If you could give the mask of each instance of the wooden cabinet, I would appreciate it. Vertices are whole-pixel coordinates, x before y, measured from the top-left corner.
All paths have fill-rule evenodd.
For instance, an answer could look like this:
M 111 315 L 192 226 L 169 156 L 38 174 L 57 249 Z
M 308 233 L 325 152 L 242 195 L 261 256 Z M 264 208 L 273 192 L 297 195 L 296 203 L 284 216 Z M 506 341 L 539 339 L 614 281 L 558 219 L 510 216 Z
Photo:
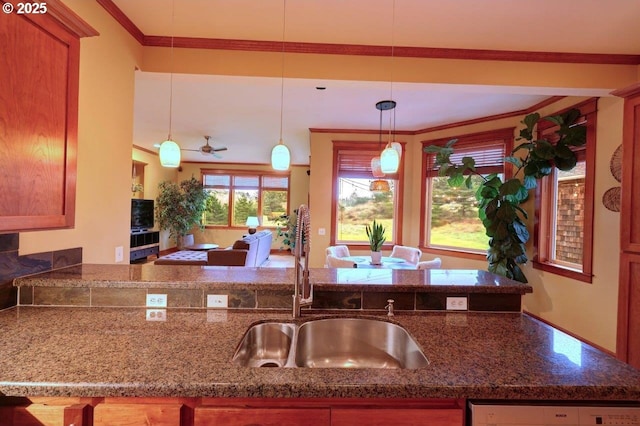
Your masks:
M 242 426 L 296 426 L 300 425 L 309 426 L 330 426 L 330 408 L 247 408 L 225 407 L 196 407 L 194 417 L 194 426 L 210 426 L 219 425 Z
M 75 207 L 77 127 L 78 119 L 79 55 L 79 37 L 98 34 L 58 0 L 47 2 L 47 12 L 40 14 L 4 14 L 0 20 L 0 44 L 3 50 L 0 60 L 2 79 L 0 91 L 0 182 L 0 232 L 73 227 Z
M 621 185 L 621 245 L 619 283 L 617 349 L 617 354 L 619 358 L 640 369 L 640 212 L 640 146 L 640 83 L 613 93 L 625 99 L 623 125 L 623 173 Z
M 8 426 L 47 426 L 51 425 L 98 426 L 212 426 L 216 425 L 235 426 L 347 426 L 359 424 L 370 426 L 422 426 L 464 426 L 464 400 L 446 399 L 428 399 L 310 398 L 139 398 L 24 398 L 0 397 L 0 424 Z

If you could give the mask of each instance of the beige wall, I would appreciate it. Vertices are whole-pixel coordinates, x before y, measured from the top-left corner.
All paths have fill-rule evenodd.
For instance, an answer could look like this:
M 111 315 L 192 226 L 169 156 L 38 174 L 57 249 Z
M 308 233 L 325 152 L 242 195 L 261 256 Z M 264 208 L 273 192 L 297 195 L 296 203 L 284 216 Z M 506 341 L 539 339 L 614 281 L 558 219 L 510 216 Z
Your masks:
M 176 177 L 177 181 L 182 181 L 192 177 L 200 178 L 202 169 L 235 170 L 260 171 L 272 171 L 270 164 L 252 165 L 246 164 L 242 165 L 223 163 L 182 163 L 182 171 L 177 173 Z M 292 165 L 290 169 L 290 213 L 300 205 L 307 202 L 307 195 L 309 191 L 309 176 L 307 175 L 308 165 Z M 220 245 L 220 247 L 226 247 L 231 245 L 246 232 L 246 228 L 222 229 L 208 228 L 203 231 L 196 228 L 193 231 L 195 243 L 215 243 Z M 280 240 L 276 238 L 275 228 L 274 231 L 274 238 L 271 249 L 278 250 L 282 245 Z M 172 247 L 176 245 L 170 240 L 167 246 Z
M 90 263 L 114 263 L 116 246 L 124 247 L 124 262 L 128 263 L 131 168 L 131 153 L 133 120 L 134 69 L 140 63 L 142 52 L 141 46 L 94 1 L 78 0 L 65 0 L 65 4 L 99 32 L 100 36 L 81 39 L 80 67 L 78 155 L 76 210 L 75 228 L 67 230 L 25 232 L 20 234 L 20 254 L 31 253 L 82 246 L 84 261 Z

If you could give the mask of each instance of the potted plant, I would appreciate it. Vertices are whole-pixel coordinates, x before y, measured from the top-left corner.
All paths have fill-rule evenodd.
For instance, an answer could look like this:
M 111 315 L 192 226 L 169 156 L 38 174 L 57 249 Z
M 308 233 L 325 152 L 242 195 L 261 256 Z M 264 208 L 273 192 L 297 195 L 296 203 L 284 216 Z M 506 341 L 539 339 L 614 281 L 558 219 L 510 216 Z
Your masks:
M 366 233 L 369 240 L 371 252 L 371 263 L 375 265 L 381 264 L 381 259 L 382 255 L 381 250 L 383 244 L 386 240 L 385 233 L 385 227 L 380 223 L 378 223 L 374 220 L 371 226 L 366 225 Z
M 470 188 L 472 183 L 470 174 L 480 175 L 483 181 L 476 193 L 476 198 L 479 202 L 479 217 L 482 221 L 489 239 L 489 247 L 487 251 L 488 271 L 526 283 L 527 279 L 519 265 L 525 264 L 528 260 L 525 246 L 530 234 L 524 221 L 528 218 L 527 213 L 520 205 L 528 199 L 529 191 L 536 188 L 537 180 L 552 173 L 554 167 L 560 170 L 567 171 L 575 167 L 578 158 L 572 149 L 586 144 L 586 126 L 577 122 L 581 115 L 579 110 L 573 109 L 564 114 L 541 118 L 551 122 L 557 126 L 555 143 L 535 137 L 534 128 L 541 119 L 538 113 L 528 114 L 522 122 L 525 127 L 520 132 L 520 137 L 516 139 L 522 141 L 504 161 L 516 166 L 512 177 L 504 181 L 495 173 L 483 176 L 476 172 L 474 158 L 464 157 L 461 164 L 453 164 L 450 160 L 456 140 L 451 140 L 444 146 L 430 146 L 425 148 L 425 152 L 436 154 L 435 163 L 439 168 L 439 176 L 447 176 L 449 186 L 457 187 L 464 185 Z
M 281 215 L 276 221 L 277 225 L 276 232 L 278 238 L 281 238 L 282 244 L 281 249 L 286 246 L 289 251 L 293 252 L 295 245 L 295 239 L 297 223 L 297 208 L 291 215 L 285 214 Z
M 155 212 L 159 228 L 163 230 L 169 230 L 169 236 L 175 240 L 178 249 L 182 249 L 184 245 L 183 238 L 196 224 L 201 230 L 205 227 L 202 222 L 203 214 L 206 209 L 206 200 L 208 195 L 201 182 L 192 177 L 191 179 L 185 180 L 178 184 L 174 182 L 164 181 L 159 184 L 159 194 L 156 200 Z

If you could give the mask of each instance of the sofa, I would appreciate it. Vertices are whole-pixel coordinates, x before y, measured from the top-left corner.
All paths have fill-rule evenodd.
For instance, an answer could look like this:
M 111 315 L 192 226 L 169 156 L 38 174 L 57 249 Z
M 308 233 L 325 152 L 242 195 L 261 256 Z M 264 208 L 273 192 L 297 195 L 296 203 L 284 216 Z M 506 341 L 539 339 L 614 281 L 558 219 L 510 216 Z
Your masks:
M 255 233 L 246 235 L 241 239 L 235 241 L 233 245 L 225 249 L 211 250 L 207 252 L 207 266 L 239 266 L 254 267 L 261 266 L 268 258 L 270 253 L 273 236 L 271 231 L 267 230 L 263 230 Z
M 271 231 L 263 230 L 253 234 L 249 234 L 238 240 L 231 246 L 224 249 L 215 249 L 207 251 L 190 251 L 186 250 L 175 252 L 157 259 L 154 263 L 158 265 L 187 265 L 210 266 L 241 266 L 254 267 L 261 266 L 268 258 L 270 253 L 273 236 Z

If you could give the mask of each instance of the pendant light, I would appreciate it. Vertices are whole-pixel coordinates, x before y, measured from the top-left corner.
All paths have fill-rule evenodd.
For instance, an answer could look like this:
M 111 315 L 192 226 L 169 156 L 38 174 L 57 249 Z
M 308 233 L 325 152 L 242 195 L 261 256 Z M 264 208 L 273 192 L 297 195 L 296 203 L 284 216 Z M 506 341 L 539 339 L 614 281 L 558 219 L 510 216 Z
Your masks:
M 389 119 L 390 123 L 389 128 L 389 139 L 387 144 L 380 157 L 381 168 L 383 173 L 388 174 L 392 174 L 397 172 L 399 167 L 401 147 L 400 145 L 400 152 L 393 144 L 399 145 L 398 143 L 392 141 L 391 124 L 391 113 Z M 393 0 L 392 7 L 391 45 L 390 87 L 390 101 L 392 104 L 393 105 L 385 109 L 394 109 L 393 118 L 394 116 L 394 134 L 395 132 L 395 110 L 396 102 L 392 100 L 393 98 L 393 76 L 394 42 L 395 10 L 395 0 Z
M 176 142 L 172 140 L 171 132 L 172 128 L 172 107 L 173 85 L 173 60 L 174 36 L 172 35 L 171 39 L 170 62 L 170 89 L 169 122 L 169 131 L 167 139 L 161 143 L 159 151 L 160 162 L 163 167 L 171 168 L 175 168 L 179 167 L 181 158 L 180 147 Z M 172 10 L 171 25 L 173 29 L 174 17 L 174 2 L 172 2 Z
M 283 0 L 283 19 L 282 42 L 282 53 L 281 76 L 281 95 L 280 128 L 280 136 L 278 144 L 273 147 L 271 153 L 271 165 L 274 170 L 281 171 L 285 171 L 289 169 L 290 163 L 290 157 L 291 159 L 289 148 L 284 144 L 282 135 L 283 131 L 284 87 L 284 76 L 285 54 L 286 3 L 286 0 Z
M 382 156 L 378 157 L 374 157 L 371 161 L 372 175 L 376 178 L 370 182 L 369 190 L 372 192 L 386 192 L 390 191 L 390 186 L 387 180 L 381 179 L 385 173 L 382 164 L 383 159 Z M 380 110 L 379 131 L 379 144 L 382 145 L 382 117 L 383 111 L 389 110 L 395 108 L 396 104 L 395 101 L 389 100 L 384 100 L 376 103 L 376 109 Z M 382 154 L 384 154 L 383 150 Z

